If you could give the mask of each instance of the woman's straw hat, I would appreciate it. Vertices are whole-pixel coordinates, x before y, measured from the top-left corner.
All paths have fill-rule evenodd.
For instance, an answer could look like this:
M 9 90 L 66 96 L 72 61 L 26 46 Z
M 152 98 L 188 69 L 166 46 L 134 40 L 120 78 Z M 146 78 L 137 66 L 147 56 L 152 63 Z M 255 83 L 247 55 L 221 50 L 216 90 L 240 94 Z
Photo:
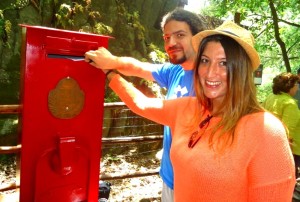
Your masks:
M 260 63 L 260 58 L 255 48 L 254 47 L 254 38 L 250 32 L 231 21 L 225 21 L 222 25 L 213 30 L 208 30 L 202 31 L 192 37 L 192 44 L 195 51 L 198 52 L 198 49 L 201 42 L 205 37 L 218 34 L 225 35 L 233 39 L 241 45 L 244 49 L 248 55 L 252 63 L 253 69 L 254 70 L 255 70 L 259 67 Z

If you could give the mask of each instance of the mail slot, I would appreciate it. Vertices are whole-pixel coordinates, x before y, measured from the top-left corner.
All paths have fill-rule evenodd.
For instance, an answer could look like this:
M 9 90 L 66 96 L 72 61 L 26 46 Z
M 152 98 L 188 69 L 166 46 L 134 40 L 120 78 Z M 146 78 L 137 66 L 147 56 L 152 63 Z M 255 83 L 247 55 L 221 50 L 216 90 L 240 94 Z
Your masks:
M 22 31 L 21 72 L 21 102 L 23 107 L 20 120 L 21 124 L 21 140 L 22 144 L 20 170 L 20 202 L 32 201 L 37 202 L 75 202 L 79 201 L 98 202 L 98 195 L 101 149 L 102 125 L 105 77 L 103 73 L 84 61 L 84 53 L 89 50 L 96 49 L 101 46 L 107 47 L 110 37 L 86 33 L 69 31 L 36 26 L 21 25 Z

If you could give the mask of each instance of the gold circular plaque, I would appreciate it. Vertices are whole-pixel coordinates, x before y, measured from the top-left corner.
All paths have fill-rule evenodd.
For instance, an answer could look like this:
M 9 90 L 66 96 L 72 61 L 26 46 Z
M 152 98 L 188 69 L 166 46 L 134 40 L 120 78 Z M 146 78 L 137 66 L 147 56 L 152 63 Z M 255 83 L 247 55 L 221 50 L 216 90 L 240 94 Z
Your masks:
M 61 79 L 53 90 L 50 91 L 48 97 L 48 107 L 50 112 L 54 117 L 62 119 L 70 119 L 75 117 L 82 111 L 84 104 L 84 100 L 85 98 L 84 93 L 80 88 L 80 87 L 77 82 L 73 78 L 67 77 L 68 78 Z

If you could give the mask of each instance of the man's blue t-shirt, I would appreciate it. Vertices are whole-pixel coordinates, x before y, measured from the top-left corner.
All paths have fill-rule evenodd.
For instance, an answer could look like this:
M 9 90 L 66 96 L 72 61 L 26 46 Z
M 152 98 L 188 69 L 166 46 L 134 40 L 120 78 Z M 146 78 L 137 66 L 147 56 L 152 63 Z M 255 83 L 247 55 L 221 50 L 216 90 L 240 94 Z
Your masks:
M 184 70 L 181 65 L 176 65 L 168 63 L 161 65 L 156 65 L 157 68 L 153 69 L 152 75 L 156 82 L 162 87 L 167 88 L 166 99 L 174 99 L 179 97 L 194 96 L 193 89 L 193 70 Z M 162 159 L 161 162 L 160 175 L 165 184 L 172 189 L 174 188 L 174 178 L 173 169 L 170 158 L 170 149 L 172 140 L 170 128 L 168 126 L 164 126 L 163 149 Z

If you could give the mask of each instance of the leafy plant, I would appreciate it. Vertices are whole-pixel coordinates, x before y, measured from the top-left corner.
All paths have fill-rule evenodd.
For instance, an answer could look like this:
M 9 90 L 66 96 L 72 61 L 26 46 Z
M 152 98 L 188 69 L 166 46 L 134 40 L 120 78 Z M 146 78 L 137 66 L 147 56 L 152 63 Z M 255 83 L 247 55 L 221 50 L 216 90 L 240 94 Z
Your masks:
M 60 27 L 60 26 L 65 29 L 74 25 L 73 16 L 72 16 L 74 12 L 74 8 L 67 4 L 61 4 L 56 14 L 55 13 L 56 21 L 56 27 Z
M 254 0 L 245 1 L 243 0 L 232 1 L 222 0 L 210 0 L 211 6 L 203 11 L 208 15 L 212 13 L 215 16 L 222 18 L 223 20 L 228 19 L 235 20 L 246 26 L 246 28 L 252 31 L 256 41 L 256 47 L 261 56 L 262 63 L 266 69 L 270 67 L 279 69 L 283 66 L 288 71 L 293 71 L 296 67 L 300 66 L 300 58 L 298 53 L 300 48 L 299 37 L 300 39 L 300 24 L 299 24 L 300 6 L 299 1 L 295 0 L 283 1 L 277 2 L 269 0 L 258 1 Z
M 110 35 L 113 31 L 112 27 L 106 25 L 100 22 L 95 24 L 93 32 L 96 34 Z
M 5 20 L 3 14 L 3 10 L 0 10 L 0 35 L 1 39 L 4 44 L 4 45 L 8 46 L 9 44 L 7 43 L 10 36 L 12 24 L 11 23 L 9 20 Z
M 264 67 L 263 74 L 263 83 L 257 87 L 259 101 L 263 101 L 269 93 L 271 93 L 272 78 L 278 73 L 287 71 L 295 73 L 297 68 L 300 67 L 300 58 L 299 54 L 300 44 L 300 21 L 298 20 L 300 15 L 300 5 L 298 0 L 281 1 L 263 0 L 262 1 L 252 0 L 247 1 L 241 0 L 232 1 L 224 0 L 210 0 L 210 6 L 202 11 L 207 15 L 211 15 L 211 14 L 224 20 L 229 19 L 239 22 L 252 32 L 256 42 L 255 46 L 259 53 Z
M 168 57 L 166 53 L 160 50 L 157 46 L 152 43 L 151 43 L 148 48 L 149 49 L 148 51 L 150 52 L 149 55 L 150 60 L 154 63 L 163 63 L 167 61 L 168 59 Z

